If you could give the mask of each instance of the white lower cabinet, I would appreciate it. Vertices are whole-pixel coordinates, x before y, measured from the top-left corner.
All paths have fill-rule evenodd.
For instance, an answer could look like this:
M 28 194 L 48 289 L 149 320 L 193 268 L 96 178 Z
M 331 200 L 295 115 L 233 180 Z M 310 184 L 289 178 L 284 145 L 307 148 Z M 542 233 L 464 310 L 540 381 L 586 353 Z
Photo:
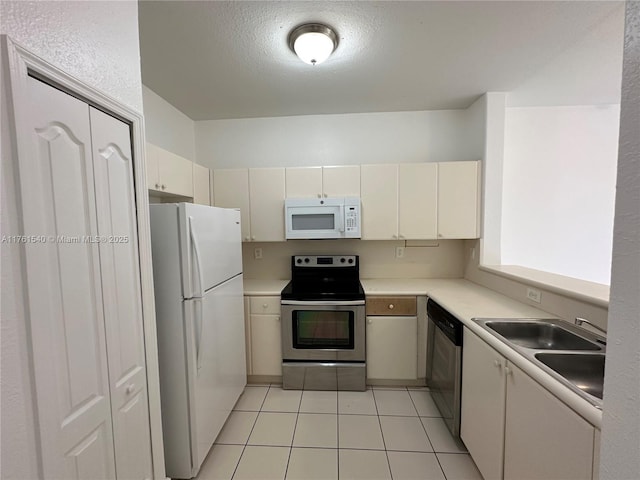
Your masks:
M 418 356 L 418 319 L 416 309 L 416 297 L 412 296 L 402 297 L 367 297 L 366 344 L 367 380 L 417 380 L 418 376 L 417 360 Z
M 501 479 L 510 480 L 555 480 L 592 479 L 595 428 L 465 327 L 464 336 L 461 437 L 485 480 Z
M 506 386 L 504 372 L 505 359 L 465 327 L 463 342 L 462 396 L 461 401 L 461 437 L 485 480 L 503 479 L 503 460 Z
M 367 379 L 388 380 L 417 380 L 417 316 L 378 316 L 380 317 L 370 316 L 367 318 L 366 335 L 367 365 Z
M 592 479 L 594 427 L 583 419 L 517 367 L 509 364 L 507 378 L 507 394 L 505 432 L 504 476 L 505 480 L 584 479 Z
M 251 356 L 251 374 L 265 376 L 282 376 L 282 369 L 281 333 L 280 310 L 280 296 L 269 297 L 253 296 L 249 298 L 249 328 Z

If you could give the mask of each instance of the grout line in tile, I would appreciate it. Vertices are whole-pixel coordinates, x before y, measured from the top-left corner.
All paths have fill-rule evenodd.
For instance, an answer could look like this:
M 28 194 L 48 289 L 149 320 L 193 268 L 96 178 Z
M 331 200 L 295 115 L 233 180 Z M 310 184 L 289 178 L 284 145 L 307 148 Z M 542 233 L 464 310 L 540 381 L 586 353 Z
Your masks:
M 417 416 L 418 416 L 418 419 L 420 419 L 420 413 L 419 412 L 411 394 L 409 390 L 407 390 L 407 394 L 409 395 L 410 401 L 411 401 Z M 422 423 L 422 421 L 420 420 L 421 425 Z M 424 429 L 424 424 L 423 427 Z M 425 432 L 426 434 L 426 429 Z
M 387 458 L 387 466 L 391 480 L 393 480 L 393 476 L 391 471 L 387 448 L 386 449 L 386 444 L 384 434 L 381 423 L 380 416 L 377 405 L 375 390 L 373 392 L 374 402 L 376 409 L 377 417 L 379 425 L 381 436 L 383 440 L 383 444 L 386 460 Z
M 336 432 L 337 436 L 336 441 L 337 450 L 336 454 L 337 458 L 337 478 L 340 479 L 340 451 L 339 453 L 340 443 L 339 439 L 340 437 L 339 406 L 339 392 L 336 392 Z
M 237 471 L 238 466 L 241 461 L 247 446 L 250 437 L 252 433 L 258 418 L 260 414 L 260 412 L 258 412 L 255 419 L 250 432 L 247 438 L 243 447 L 242 451 L 232 475 L 231 478 L 232 479 L 234 478 Z M 265 395 L 265 399 L 266 399 L 267 396 L 271 387 L 269 386 Z M 263 398 L 263 403 L 266 401 Z M 262 405 L 261 404 L 260 410 L 262 409 Z
M 434 455 L 439 466 L 445 479 L 446 480 L 448 480 L 446 474 L 438 456 L 434 450 Z
M 296 419 L 294 427 L 294 429 L 289 448 L 289 454 L 287 460 L 287 465 L 285 470 L 285 474 L 284 478 L 286 479 L 290 462 L 290 460 L 293 448 L 293 444 L 297 428 L 298 419 L 299 419 L 301 405 L 304 392 L 304 390 L 302 390 L 300 394 L 300 397 L 298 406 L 296 414 Z
M 422 421 L 422 417 L 418 416 L 418 418 L 426 435 L 433 452 L 435 455 L 435 449 L 431 440 L 429 436 L 426 428 L 423 422 Z

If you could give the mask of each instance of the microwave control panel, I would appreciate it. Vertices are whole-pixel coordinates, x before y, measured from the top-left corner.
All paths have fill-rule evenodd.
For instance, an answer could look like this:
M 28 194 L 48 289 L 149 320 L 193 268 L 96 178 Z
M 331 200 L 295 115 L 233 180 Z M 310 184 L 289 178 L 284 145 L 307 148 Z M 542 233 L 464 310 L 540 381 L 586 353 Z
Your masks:
M 347 235 L 350 233 L 359 233 L 359 219 L 358 210 L 357 206 L 345 206 L 345 231 Z

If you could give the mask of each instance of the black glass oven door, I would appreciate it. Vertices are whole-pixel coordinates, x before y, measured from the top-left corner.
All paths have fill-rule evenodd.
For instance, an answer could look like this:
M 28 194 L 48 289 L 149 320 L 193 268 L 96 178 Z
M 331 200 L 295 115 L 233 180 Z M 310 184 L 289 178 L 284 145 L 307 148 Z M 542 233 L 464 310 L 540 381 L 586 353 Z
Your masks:
M 292 318 L 293 348 L 298 349 L 334 349 L 345 350 L 354 349 L 354 311 L 304 310 L 294 310 Z

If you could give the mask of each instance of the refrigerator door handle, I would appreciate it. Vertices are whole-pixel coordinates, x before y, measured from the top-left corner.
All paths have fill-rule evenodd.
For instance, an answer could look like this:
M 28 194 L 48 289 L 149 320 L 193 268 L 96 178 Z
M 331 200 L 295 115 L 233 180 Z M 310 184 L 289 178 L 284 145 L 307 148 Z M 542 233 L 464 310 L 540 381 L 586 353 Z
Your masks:
M 191 263 L 193 264 L 197 270 L 198 282 L 199 283 L 198 292 L 193 292 L 193 297 L 202 297 L 203 293 L 203 285 L 204 283 L 202 274 L 202 270 L 201 257 L 199 249 L 199 245 L 197 237 L 193 223 L 193 217 L 189 215 L 189 228 L 191 244 L 193 245 L 193 249 L 195 254 L 195 261 Z
M 196 371 L 201 370 L 201 344 L 204 324 L 203 317 L 203 313 L 202 298 L 194 298 L 194 333 L 195 337 L 196 357 Z

